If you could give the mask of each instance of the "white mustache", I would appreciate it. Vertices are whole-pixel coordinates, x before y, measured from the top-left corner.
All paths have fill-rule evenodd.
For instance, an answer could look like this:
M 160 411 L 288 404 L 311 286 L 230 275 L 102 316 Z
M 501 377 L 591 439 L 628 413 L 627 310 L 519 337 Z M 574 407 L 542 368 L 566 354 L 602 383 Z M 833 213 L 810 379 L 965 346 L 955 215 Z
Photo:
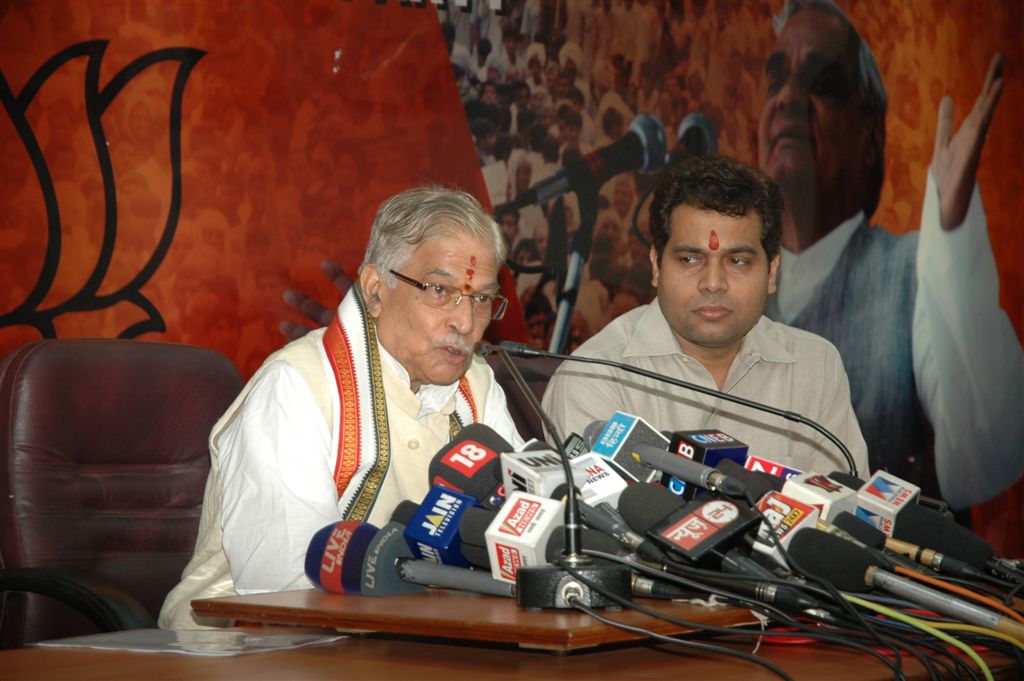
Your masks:
M 434 346 L 438 348 L 452 347 L 466 354 L 472 354 L 472 348 L 466 344 L 464 340 L 458 337 L 452 337 L 450 338 L 442 339 L 434 342 Z

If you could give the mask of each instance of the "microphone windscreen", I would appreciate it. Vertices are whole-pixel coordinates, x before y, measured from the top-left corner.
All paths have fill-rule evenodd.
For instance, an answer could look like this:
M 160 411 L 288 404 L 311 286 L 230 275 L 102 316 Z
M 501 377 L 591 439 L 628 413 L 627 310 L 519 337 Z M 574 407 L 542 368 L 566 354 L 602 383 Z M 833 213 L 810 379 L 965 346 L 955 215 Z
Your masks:
M 606 426 L 607 421 L 596 420 L 587 425 L 584 429 L 583 434 L 583 439 L 592 449 Z
M 513 446 L 491 428 L 481 423 L 474 423 L 466 426 L 448 443 L 440 449 L 429 464 L 428 472 L 430 485 L 441 485 L 475 498 L 479 503 L 500 505 L 500 501 L 494 498 L 502 487 L 502 474 L 500 454 L 514 451 Z
M 621 492 L 619 499 L 618 511 L 635 532 L 641 534 L 645 533 L 672 513 L 685 505 L 685 501 L 659 485 L 651 483 L 634 483 Z
M 490 570 L 491 564 L 490 558 L 487 547 L 463 542 L 460 549 L 463 556 L 468 562 L 477 567 Z
M 617 555 L 619 548 L 619 542 L 602 532 L 582 527 L 580 540 L 582 549 L 589 549 Z M 551 563 L 560 558 L 565 548 L 565 532 L 557 529 L 549 538 L 545 548 L 545 557 L 547 562 Z M 595 561 L 601 559 L 595 558 Z
M 880 550 L 884 548 L 886 536 L 882 531 L 856 517 L 855 515 L 847 511 L 842 511 L 832 520 L 832 524 L 846 532 L 865 545 Z
M 771 491 L 782 492 L 785 481 L 781 478 L 767 473 L 749 470 L 731 459 L 722 459 L 715 466 L 719 471 L 737 480 L 743 484 L 748 494 L 755 500 L 761 499 L 766 494 Z
M 486 546 L 485 532 L 498 513 L 496 512 L 477 507 L 466 508 L 459 521 L 459 532 L 463 545 Z
M 881 563 L 871 553 L 844 539 L 810 527 L 797 531 L 790 542 L 788 550 L 792 558 L 810 575 L 821 578 L 831 583 L 839 590 L 853 592 L 865 592 L 870 590 L 866 577 L 867 569 L 872 566 L 880 567 Z
M 828 474 L 827 477 L 843 485 L 852 489 L 859 490 L 864 487 L 866 481 L 858 477 L 847 472 L 835 471 Z
M 943 513 L 918 505 L 909 505 L 899 512 L 893 531 L 893 537 L 908 542 L 933 550 L 964 562 L 979 570 L 984 570 L 987 562 L 993 557 L 994 551 L 990 544 L 966 528 L 949 520 Z
M 413 554 L 404 536 L 404 524 L 392 521 L 379 530 L 367 547 L 363 565 L 360 594 L 370 596 L 383 596 L 424 591 L 426 587 L 406 582 L 401 579 L 395 567 L 398 558 L 412 558 Z
M 377 527 L 368 523 L 361 523 L 353 521 L 339 521 L 323 528 L 314 534 L 309 544 L 305 559 L 305 572 L 310 581 L 317 587 L 333 593 L 360 593 L 363 562 L 369 544 L 378 531 Z
M 410 500 L 404 500 L 398 504 L 390 517 L 391 521 L 407 526 L 419 508 L 420 505 Z

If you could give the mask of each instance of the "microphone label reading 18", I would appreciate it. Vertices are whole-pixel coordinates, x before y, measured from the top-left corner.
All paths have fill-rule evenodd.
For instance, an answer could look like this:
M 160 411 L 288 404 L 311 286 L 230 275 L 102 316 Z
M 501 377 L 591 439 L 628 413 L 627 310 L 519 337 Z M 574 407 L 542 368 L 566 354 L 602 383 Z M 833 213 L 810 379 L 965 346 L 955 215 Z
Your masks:
M 496 457 L 497 453 L 483 446 L 478 442 L 467 440 L 458 447 L 447 453 L 441 460 L 445 464 L 451 467 L 463 471 L 469 478 L 477 470 Z

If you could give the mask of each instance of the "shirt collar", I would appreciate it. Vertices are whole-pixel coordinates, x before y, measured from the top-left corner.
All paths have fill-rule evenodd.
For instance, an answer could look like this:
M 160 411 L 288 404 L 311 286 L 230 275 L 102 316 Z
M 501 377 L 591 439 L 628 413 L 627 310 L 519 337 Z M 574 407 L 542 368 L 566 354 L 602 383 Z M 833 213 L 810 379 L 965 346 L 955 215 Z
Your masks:
M 420 420 L 434 413 L 451 414 L 454 410 L 454 403 L 452 399 L 458 389 L 459 382 L 448 385 L 439 385 L 423 384 L 414 395 L 419 402 L 419 412 L 415 418 Z M 380 356 L 395 372 L 402 382 L 411 389 L 409 373 L 399 361 L 385 349 L 378 339 L 378 348 Z
M 623 351 L 623 358 L 635 357 L 677 355 L 696 362 L 696 359 L 683 353 L 656 299 L 639 315 L 634 328 L 644 332 L 633 334 Z M 742 340 L 737 359 L 751 364 L 759 360 L 788 363 L 795 361 L 793 356 L 767 333 L 767 328 L 773 323 L 762 315 L 755 325 Z

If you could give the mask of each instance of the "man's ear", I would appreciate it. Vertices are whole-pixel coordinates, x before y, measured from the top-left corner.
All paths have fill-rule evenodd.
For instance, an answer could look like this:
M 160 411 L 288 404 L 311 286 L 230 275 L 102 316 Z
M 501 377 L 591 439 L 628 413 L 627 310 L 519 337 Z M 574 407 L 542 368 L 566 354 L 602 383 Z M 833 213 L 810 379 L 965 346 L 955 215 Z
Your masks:
M 375 319 L 379 317 L 383 306 L 381 296 L 381 292 L 388 287 L 379 269 L 375 265 L 369 264 L 362 268 L 359 274 L 359 282 L 367 309 L 371 317 Z
M 777 275 L 781 260 L 781 251 L 770 260 L 769 266 L 768 287 L 768 294 L 774 294 L 777 290 Z
M 657 288 L 660 271 L 659 266 L 657 250 L 652 246 L 649 252 L 649 256 L 652 268 L 652 286 Z

